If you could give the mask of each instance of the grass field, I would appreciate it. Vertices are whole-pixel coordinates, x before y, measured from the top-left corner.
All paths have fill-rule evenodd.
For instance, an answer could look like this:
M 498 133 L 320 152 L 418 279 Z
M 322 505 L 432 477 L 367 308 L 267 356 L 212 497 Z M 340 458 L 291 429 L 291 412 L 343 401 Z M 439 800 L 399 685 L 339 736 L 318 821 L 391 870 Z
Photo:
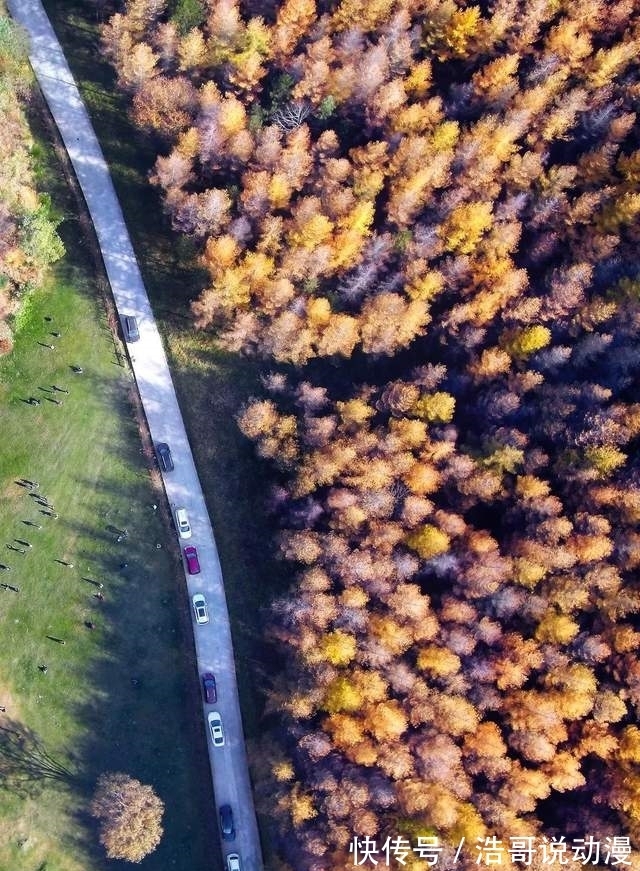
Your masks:
M 158 850 L 138 867 L 147 871 L 201 871 L 218 867 L 204 731 L 200 724 L 198 686 L 193 660 L 190 621 L 173 536 L 152 504 L 160 502 L 146 454 L 142 454 L 128 370 L 118 364 L 115 345 L 95 279 L 95 268 L 79 232 L 72 205 L 49 150 L 40 145 L 40 183 L 66 218 L 61 229 L 68 253 L 47 284 L 28 299 L 18 322 L 15 351 L 0 361 L 0 563 L 11 568 L 0 572 L 0 581 L 19 589 L 0 588 L 0 706 L 0 802 L 0 871 L 96 871 L 115 866 L 103 859 L 85 809 L 99 773 L 119 769 L 152 785 L 165 804 L 165 836 Z M 24 477 L 37 482 L 59 517 L 49 516 L 17 481 Z M 72 373 L 71 365 L 82 365 L 83 374 Z M 128 533 L 118 542 L 118 529 Z M 25 403 L 36 396 L 40 405 Z
M 113 72 L 100 58 L 95 4 L 81 0 L 44 0 L 83 95 L 110 168 L 171 364 L 177 391 L 216 534 L 230 612 L 245 733 L 250 740 L 261 734 L 263 698 L 261 688 L 275 670 L 262 643 L 262 608 L 289 585 L 285 567 L 272 556 L 273 530 L 264 510 L 269 483 L 264 465 L 256 459 L 251 445 L 239 434 L 234 417 L 243 401 L 261 391 L 258 365 L 218 350 L 212 335 L 193 332 L 188 305 L 203 286 L 204 274 L 198 269 L 191 242 L 172 233 L 164 216 L 157 192 L 149 185 L 148 174 L 156 155 L 152 145 L 130 125 L 124 98 L 115 89 Z M 190 863 L 173 866 L 198 871 L 202 867 L 194 856 Z M 195 811 L 189 799 L 182 806 L 185 820 Z M 266 825 L 262 844 L 267 862 L 270 852 Z M 209 787 L 205 772 L 199 784 L 200 794 Z

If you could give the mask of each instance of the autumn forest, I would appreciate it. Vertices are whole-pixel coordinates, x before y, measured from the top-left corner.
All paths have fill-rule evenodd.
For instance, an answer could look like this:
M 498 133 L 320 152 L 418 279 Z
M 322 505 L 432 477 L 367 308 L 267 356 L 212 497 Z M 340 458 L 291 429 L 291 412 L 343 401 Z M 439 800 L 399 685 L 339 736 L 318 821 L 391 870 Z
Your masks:
M 12 319 L 19 317 L 20 309 L 31 288 L 39 285 L 43 280 L 47 266 L 61 257 L 64 252 L 64 246 L 56 231 L 58 221 L 52 213 L 50 199 L 37 191 L 35 156 L 33 152 L 33 141 L 27 121 L 27 107 L 31 95 L 32 75 L 27 58 L 27 38 L 6 14 L 4 2 L 0 0 L 0 116 L 2 120 L 0 131 L 0 356 L 9 353 L 13 347 Z
M 238 410 L 238 425 L 273 471 L 272 505 L 291 591 L 271 607 L 267 637 L 282 667 L 268 690 L 265 722 L 271 726 L 254 763 L 258 791 L 272 815 L 282 870 L 331 871 L 352 866 L 351 837 L 438 836 L 445 847 L 438 866 L 450 869 L 459 838 L 627 836 L 640 849 L 640 580 L 640 400 L 640 265 L 640 144 L 636 112 L 640 98 L 640 14 L 636 0 L 498 0 L 476 4 L 462 0 L 129 0 L 103 26 L 102 40 L 136 122 L 158 146 L 153 176 L 174 229 L 195 239 L 209 280 L 192 307 L 194 324 L 228 349 L 263 360 L 265 394 Z M 413 855 L 404 867 L 424 871 L 429 864 Z

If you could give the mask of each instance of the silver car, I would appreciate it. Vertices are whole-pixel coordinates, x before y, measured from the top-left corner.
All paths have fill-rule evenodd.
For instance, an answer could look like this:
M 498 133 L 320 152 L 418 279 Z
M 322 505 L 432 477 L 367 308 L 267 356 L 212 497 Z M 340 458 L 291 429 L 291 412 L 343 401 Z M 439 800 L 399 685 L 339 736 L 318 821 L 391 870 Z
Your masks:
M 212 739 L 212 742 L 215 747 L 223 747 L 225 744 L 225 738 L 220 714 L 216 711 L 211 711 L 207 717 Z
M 192 601 L 196 622 L 201 625 L 209 622 L 208 610 L 205 597 L 202 593 L 193 594 Z
M 241 871 L 241 866 L 240 862 L 239 855 L 235 853 L 227 855 L 227 871 Z
M 135 316 L 129 315 L 125 315 L 122 320 L 125 336 L 125 340 L 129 343 L 137 341 L 140 339 L 137 320 Z
M 191 525 L 187 516 L 187 513 L 184 508 L 176 508 L 176 525 L 180 538 L 191 538 Z

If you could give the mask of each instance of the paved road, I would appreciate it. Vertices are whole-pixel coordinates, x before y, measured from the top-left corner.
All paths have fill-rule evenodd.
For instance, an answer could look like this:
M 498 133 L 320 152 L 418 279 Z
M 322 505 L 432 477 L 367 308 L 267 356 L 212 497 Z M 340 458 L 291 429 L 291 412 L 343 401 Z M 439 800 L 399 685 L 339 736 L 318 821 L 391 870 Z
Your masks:
M 88 116 L 59 43 L 39 0 L 7 0 L 11 15 L 29 31 L 31 42 L 30 59 L 41 88 L 62 136 L 90 211 L 119 313 L 136 315 L 141 339 L 129 345 L 132 366 L 153 439 L 170 443 L 176 469 L 164 476 L 169 501 L 187 509 L 193 530 L 192 544 L 197 545 L 202 571 L 195 579 L 185 574 L 189 596 L 201 591 L 206 595 L 211 620 L 207 626 L 193 626 L 199 672 L 215 672 L 218 686 L 219 704 L 203 708 L 203 723 L 208 732 L 205 715 L 214 708 L 221 713 L 226 737 L 226 747 L 215 749 L 207 735 L 216 805 L 231 804 L 238 834 L 234 842 L 223 842 L 224 854 L 236 852 L 240 855 L 243 871 L 261 871 L 263 866 L 246 756 L 238 696 L 231 636 L 223 582 L 213 531 L 182 419 L 164 350 L 108 169 Z

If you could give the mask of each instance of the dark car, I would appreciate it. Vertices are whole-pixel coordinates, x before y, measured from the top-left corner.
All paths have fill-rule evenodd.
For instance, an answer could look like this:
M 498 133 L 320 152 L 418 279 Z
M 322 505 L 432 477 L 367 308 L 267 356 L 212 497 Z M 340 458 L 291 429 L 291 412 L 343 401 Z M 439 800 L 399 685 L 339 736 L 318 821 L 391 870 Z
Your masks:
M 196 547 L 192 546 L 184 547 L 184 554 L 187 564 L 188 572 L 192 575 L 200 573 L 201 570 Z
M 167 443 L 156 443 L 156 450 L 158 461 L 162 471 L 167 472 L 174 470 L 174 465 L 170 448 Z
M 236 835 L 232 810 L 230 805 L 226 804 L 219 807 L 220 826 L 223 839 L 227 841 L 234 840 Z
M 202 683 L 204 696 L 206 704 L 214 704 L 217 700 L 217 691 L 215 678 L 212 673 L 204 673 L 202 676 Z
M 127 342 L 133 342 L 138 341 L 140 337 L 137 320 L 134 316 L 127 315 L 123 317 L 123 325 L 125 338 Z

